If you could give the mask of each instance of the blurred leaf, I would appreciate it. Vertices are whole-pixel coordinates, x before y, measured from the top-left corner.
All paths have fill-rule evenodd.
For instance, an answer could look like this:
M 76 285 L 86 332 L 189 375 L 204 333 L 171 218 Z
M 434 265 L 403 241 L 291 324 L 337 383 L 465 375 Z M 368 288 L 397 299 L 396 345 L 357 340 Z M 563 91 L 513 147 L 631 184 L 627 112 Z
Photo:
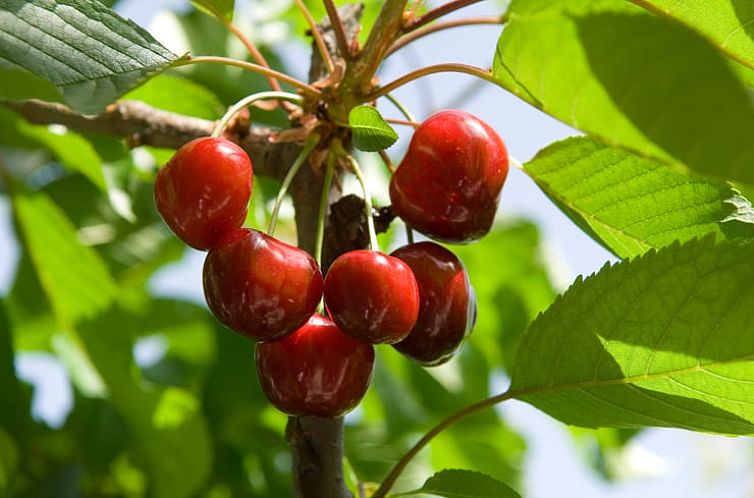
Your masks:
M 109 398 L 120 415 L 125 419 L 132 434 L 131 441 L 143 462 L 145 470 L 151 476 L 155 497 L 178 498 L 193 496 L 205 482 L 211 467 L 211 447 L 206 422 L 196 407 L 199 402 L 187 391 L 176 388 L 144 390 L 131 375 L 135 371 L 131 354 L 132 338 L 140 332 L 131 328 L 134 320 L 120 310 L 112 309 L 107 313 L 80 325 L 79 333 L 93 362 L 108 388 Z
M 642 158 L 584 137 L 575 137 L 556 143 L 540 151 L 534 159 L 525 165 L 526 171 L 552 200 L 578 225 L 605 247 L 621 258 L 637 256 L 652 248 L 660 248 L 678 240 L 684 241 L 714 232 L 717 240 L 754 236 L 754 211 L 750 202 L 727 184 L 678 173 L 653 160 Z
M 92 146 L 78 134 L 68 132 L 63 128 L 50 127 L 30 124 L 12 111 L 0 108 L 0 126 L 4 129 L 4 133 L 0 136 L 0 143 L 15 148 L 42 148 L 48 151 L 68 169 L 80 172 L 102 191 L 106 191 L 106 185 L 101 166 L 102 160 Z
M 576 427 L 569 427 L 570 431 L 579 450 L 586 462 L 599 476 L 608 481 L 615 481 L 632 476 L 630 466 L 626 460 L 628 458 L 626 450 L 627 445 L 632 441 L 634 437 L 642 432 L 638 429 L 604 428 L 596 429 L 587 429 Z
M 749 65 L 754 65 L 754 9 L 754 5 L 748 0 L 708 0 L 704 2 L 677 2 L 670 0 L 644 0 L 640 4 L 653 13 L 667 16 L 682 21 L 706 36 L 721 50 L 733 58 L 744 62 Z
M 43 287 L 57 315 L 69 324 L 75 323 L 80 319 L 93 316 L 107 308 L 115 297 L 116 289 L 105 265 L 93 250 L 78 243 L 74 227 L 64 214 L 45 194 L 37 193 L 18 192 L 13 195 L 13 207 L 25 242 L 24 246 L 29 252 Z
M 520 97 L 566 123 L 590 134 L 611 145 L 620 146 L 672 164 L 683 165 L 698 173 L 754 183 L 754 143 L 750 138 L 754 133 L 754 103 L 728 62 L 705 38 L 679 23 L 652 15 L 621 0 L 577 0 L 529 1 L 519 0 L 512 3 L 509 21 L 500 39 L 494 63 L 494 76 Z
M 0 425 L 0 492 L 5 493 L 19 463 L 19 456 L 17 447 L 13 440 L 5 430 Z
M 13 350 L 11 324 L 5 310 L 5 303 L 0 298 L 0 398 L 3 402 L 4 407 L 0 412 L 0 428 L 4 428 L 17 436 L 21 436 L 29 419 L 29 401 L 23 394 L 16 376 L 14 363 L 15 357 Z M 0 490 L 2 487 L 2 479 L 0 475 Z
M 388 148 L 395 143 L 398 138 L 397 132 L 384 120 L 379 112 L 374 106 L 362 105 L 353 108 L 349 114 L 349 125 L 352 131 L 353 145 L 360 150 L 370 152 L 377 152 Z
M 33 74 L 14 65 L 8 64 L 2 64 L 2 59 L 0 59 L 0 79 L 3 83 L 0 87 L 0 99 L 15 100 L 40 99 L 42 100 L 58 102 L 62 101 L 62 97 L 55 87 L 43 79 Z
M 623 427 L 660 426 L 729 434 L 754 434 L 754 421 L 750 401 L 754 395 L 754 285 L 754 242 L 727 241 L 716 244 L 708 238 L 661 249 L 630 261 L 609 266 L 583 281 L 578 281 L 542 315 L 534 322 L 522 340 L 512 374 L 511 394 L 568 424 L 586 427 Z
M 63 94 L 71 107 L 83 113 L 97 113 L 128 90 L 141 83 L 150 76 L 183 61 L 156 41 L 151 35 L 130 20 L 125 20 L 97 0 L 70 0 L 62 4 L 48 0 L 6 0 L 0 7 L 0 22 L 3 26 L 3 34 L 0 38 L 0 56 L 11 61 L 54 84 Z
M 466 470 L 451 469 L 441 471 L 429 478 L 421 488 L 411 493 L 402 493 L 402 495 L 413 494 L 428 494 L 451 498 L 520 498 L 519 494 L 505 484 L 482 473 Z
M 215 15 L 222 18 L 232 21 L 234 13 L 234 0 L 191 0 L 194 5 L 205 10 L 211 15 Z
M 224 112 L 224 107 L 215 95 L 205 88 L 183 77 L 167 74 L 160 74 L 139 87 L 125 94 L 121 100 L 136 100 L 144 102 L 154 107 L 175 113 L 213 120 L 219 118 Z
M 450 249 L 462 260 L 468 272 L 477 297 L 478 311 L 476 324 L 468 340 L 487 356 L 489 363 L 510 369 L 519 338 L 533 319 L 552 302 L 556 295 L 542 257 L 538 229 L 532 223 L 518 221 L 506 226 L 497 226 L 480 242 L 467 246 L 454 246 Z M 505 264 L 491 264 L 490 261 L 501 261 Z

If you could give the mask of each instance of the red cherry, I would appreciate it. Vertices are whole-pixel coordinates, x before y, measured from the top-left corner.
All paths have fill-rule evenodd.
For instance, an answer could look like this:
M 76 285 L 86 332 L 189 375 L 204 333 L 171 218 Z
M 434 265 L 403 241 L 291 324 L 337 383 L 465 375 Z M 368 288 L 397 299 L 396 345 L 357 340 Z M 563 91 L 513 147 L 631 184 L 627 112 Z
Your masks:
M 194 140 L 181 147 L 158 173 L 155 180 L 155 201 L 159 212 L 165 222 L 177 236 L 187 244 L 197 249 L 204 250 L 211 248 L 227 233 L 241 226 L 245 220 L 252 187 L 253 175 L 250 157 L 239 146 L 223 138 L 202 137 Z
M 496 212 L 500 193 L 508 171 L 508 155 L 502 139 L 487 124 L 468 113 L 457 110 L 445 110 L 437 113 L 425 120 L 415 131 L 406 154 L 392 178 L 390 185 L 390 196 L 394 212 L 412 227 L 433 238 L 450 242 L 466 242 L 480 238 L 490 230 Z
M 325 278 L 324 297 L 326 307 L 334 322 L 348 334 L 355 338 L 372 344 L 383 343 L 395 343 L 405 338 L 416 323 L 419 310 L 419 293 L 416 280 L 409 266 L 401 260 L 375 251 L 357 250 L 343 254 L 333 262 Z
M 476 303 L 467 274 L 461 262 L 452 252 L 433 242 L 421 242 L 402 247 L 393 252 L 393 256 L 407 263 L 413 271 L 418 283 L 421 302 L 417 323 L 407 338 L 392 346 L 399 351 L 427 366 L 439 365 L 449 360 L 473 327 L 476 315 Z
M 306 252 L 253 229 L 237 229 L 225 237 L 218 246 L 210 250 L 205 261 L 203 272 L 204 294 L 210 309 L 220 322 L 243 335 L 259 342 L 277 339 L 290 333 L 305 323 L 314 312 L 322 296 L 323 278 L 318 266 L 313 258 Z
M 355 340 L 343 332 L 330 320 L 316 313 L 300 328 L 290 335 L 280 340 L 258 344 L 256 350 L 256 366 L 261 386 L 270 402 L 280 410 L 293 416 L 312 415 L 324 417 L 339 417 L 353 409 L 365 395 L 371 380 L 374 358 L 374 349 L 371 345 Z

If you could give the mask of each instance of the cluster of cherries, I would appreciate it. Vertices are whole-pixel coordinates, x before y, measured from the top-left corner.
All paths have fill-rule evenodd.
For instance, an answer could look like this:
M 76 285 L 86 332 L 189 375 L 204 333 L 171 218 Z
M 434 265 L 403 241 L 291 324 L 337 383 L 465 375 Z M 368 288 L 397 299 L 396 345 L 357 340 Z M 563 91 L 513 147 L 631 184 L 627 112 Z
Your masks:
M 389 255 L 369 250 L 353 250 L 334 260 L 324 280 L 316 261 L 306 252 L 253 229 L 242 228 L 250 200 L 253 177 L 251 160 L 241 148 L 226 139 L 206 137 L 194 140 L 180 148 L 158 174 L 155 183 L 155 200 L 160 214 L 175 234 L 188 245 L 208 252 L 203 271 L 204 293 L 211 312 L 227 327 L 255 341 L 258 376 L 264 393 L 279 410 L 292 415 L 341 416 L 355 407 L 366 393 L 371 379 L 374 360 L 374 344 L 392 344 L 395 349 L 427 366 L 442 364 L 452 356 L 475 323 L 476 303 L 466 270 L 454 253 L 431 241 L 404 245 Z M 416 129 L 407 152 L 390 181 L 390 197 L 394 210 L 409 226 L 435 239 L 458 244 L 478 239 L 490 230 L 508 168 L 508 156 L 502 140 L 488 125 L 468 113 L 451 109 L 431 116 Z M 322 297 L 328 317 L 315 313 Z

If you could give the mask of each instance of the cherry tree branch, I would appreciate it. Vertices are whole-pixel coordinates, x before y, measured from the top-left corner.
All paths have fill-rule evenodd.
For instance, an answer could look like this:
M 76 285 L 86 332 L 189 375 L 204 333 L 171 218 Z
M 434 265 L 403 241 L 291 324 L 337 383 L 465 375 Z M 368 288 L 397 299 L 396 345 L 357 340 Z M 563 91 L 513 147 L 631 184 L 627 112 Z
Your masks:
M 0 100 L 0 105 L 16 112 L 28 122 L 39 125 L 60 124 L 79 132 L 105 134 L 126 139 L 131 146 L 148 145 L 161 148 L 175 149 L 196 138 L 210 135 L 216 122 L 160 110 L 138 101 L 124 101 L 108 106 L 103 113 L 96 115 L 82 115 L 59 103 L 31 100 L 21 102 Z M 256 174 L 280 178 L 280 166 L 284 149 L 291 148 L 291 144 L 276 144 L 271 142 L 273 129 L 254 127 L 237 134 L 236 140 L 251 156 Z
M 480 0 L 455 0 L 446 3 L 436 8 L 431 10 L 422 16 L 408 23 L 404 27 L 404 32 L 409 32 L 419 28 L 443 16 L 472 4 L 479 2 Z
M 339 48 L 340 55 L 346 59 L 349 59 L 351 54 L 350 47 L 344 24 L 336 7 L 333 0 L 324 0 L 324 4 Z

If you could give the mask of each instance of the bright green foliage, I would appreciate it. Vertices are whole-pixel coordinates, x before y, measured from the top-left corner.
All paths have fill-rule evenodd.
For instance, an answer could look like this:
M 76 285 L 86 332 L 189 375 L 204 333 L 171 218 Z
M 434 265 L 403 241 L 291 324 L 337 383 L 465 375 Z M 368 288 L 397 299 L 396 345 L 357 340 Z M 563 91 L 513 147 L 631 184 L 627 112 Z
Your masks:
M 122 18 L 97 0 L 67 0 L 63 2 L 48 0 L 8 0 L 0 4 L 0 56 L 50 81 L 61 91 L 70 105 L 81 112 L 96 113 L 127 91 L 145 80 L 148 76 L 161 71 L 177 62 L 179 58 L 161 45 L 144 30 L 132 22 Z
M 36 98 L 48 101 L 61 101 L 62 97 L 53 85 L 41 78 L 27 71 L 21 69 L 11 64 L 6 64 L 0 58 L 0 79 L 3 83 L 0 87 L 0 98 L 11 100 L 22 100 Z
M 92 249 L 81 245 L 76 239 L 75 229 L 62 211 L 44 194 L 18 193 L 13 196 L 14 209 L 24 237 L 25 246 L 29 251 L 44 289 L 58 317 L 68 325 L 73 325 L 82 319 L 93 316 L 109 307 L 115 296 L 116 288 L 106 267 L 102 261 Z
M 421 488 L 412 494 L 422 493 L 451 498 L 520 498 L 519 494 L 503 483 L 481 473 L 467 470 L 450 469 L 441 471 L 429 478 Z
M 211 14 L 230 21 L 233 19 L 235 3 L 234 0 L 192 0 L 192 3 L 205 10 Z
M 362 151 L 375 152 L 386 149 L 392 145 L 398 138 L 398 134 L 383 118 L 379 112 L 374 106 L 362 105 L 352 109 L 349 114 L 349 125 L 353 133 L 352 137 L 354 146 Z
M 510 10 L 510 21 L 499 40 L 493 71 L 496 78 L 522 98 L 557 118 L 609 144 L 623 146 L 641 154 L 686 167 L 699 173 L 748 182 L 754 181 L 754 141 L 754 105 L 737 74 L 722 54 L 702 36 L 674 21 L 654 16 L 621 0 L 602 0 L 598 2 L 561 0 L 549 1 L 515 1 Z
M 754 237 L 754 211 L 750 202 L 727 184 L 679 173 L 654 160 L 642 158 L 616 148 L 612 148 L 585 137 L 578 137 L 556 143 L 543 150 L 525 166 L 526 171 L 552 200 L 578 225 L 604 246 L 621 258 L 637 256 L 652 248 L 659 248 L 678 240 L 683 241 L 713 233 L 718 240 L 737 237 Z
M 474 330 L 468 340 L 482 350 L 492 365 L 501 365 L 510 371 L 519 339 L 536 316 L 550 305 L 556 294 L 545 264 L 538 229 L 531 223 L 519 221 L 505 226 L 499 226 L 477 243 L 465 246 L 449 247 L 462 261 L 468 272 L 477 300 L 479 312 Z M 491 265 L 491 261 L 505 263 Z
M 754 64 L 754 4 L 748 0 L 699 0 L 680 2 L 672 0 L 634 0 L 634 3 L 660 15 L 666 15 L 682 21 L 706 36 L 731 57 L 742 62 L 750 67 Z
M 151 79 L 144 84 L 124 95 L 122 100 L 137 100 L 157 108 L 176 113 L 212 120 L 219 119 L 225 111 L 224 106 L 212 92 L 201 86 L 187 79 L 170 74 L 161 74 Z
M 521 342 L 512 374 L 512 394 L 569 424 L 588 427 L 666 426 L 729 434 L 754 434 L 754 416 L 751 405 L 754 370 L 754 286 L 754 242 L 733 241 L 716 244 L 709 238 L 669 247 L 605 269 L 583 281 L 578 281 L 533 324 Z

